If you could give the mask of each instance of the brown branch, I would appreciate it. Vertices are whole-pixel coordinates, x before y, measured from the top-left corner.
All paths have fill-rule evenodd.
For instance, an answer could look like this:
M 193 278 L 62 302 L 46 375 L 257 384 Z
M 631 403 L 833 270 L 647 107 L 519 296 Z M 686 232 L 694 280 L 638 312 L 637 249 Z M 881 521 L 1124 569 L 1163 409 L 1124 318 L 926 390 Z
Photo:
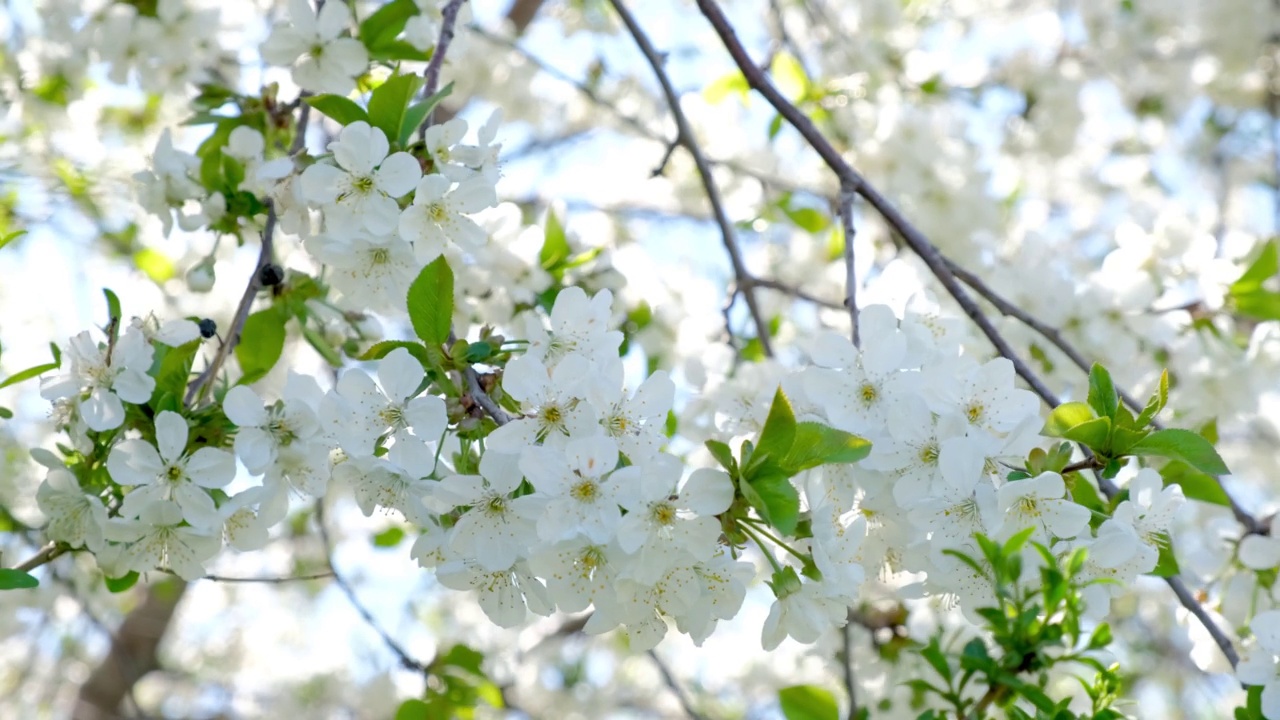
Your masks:
M 143 602 L 129 613 L 113 636 L 107 655 L 79 689 L 75 706 L 71 716 L 72 720 L 114 720 L 120 717 L 119 708 L 122 701 L 142 677 L 159 666 L 157 652 L 160 643 L 187 588 L 187 583 L 179 580 L 149 585 Z
M 846 307 L 843 303 L 822 299 L 800 288 L 775 280 L 749 276 L 745 284 L 756 287 L 761 287 L 774 290 L 830 309 L 842 309 Z
M 277 218 L 273 201 L 269 199 L 265 201 L 267 217 L 262 236 L 260 254 L 240 301 L 230 327 L 214 358 L 202 373 L 189 386 L 184 401 L 188 407 L 204 397 L 228 356 L 241 339 L 241 333 L 259 289 L 262 287 L 261 278 L 263 269 L 271 262 L 273 255 L 273 235 Z
M 544 3 L 544 0 L 514 0 L 505 15 L 506 19 L 511 25 L 516 35 L 521 35 L 531 23 Z
M 1090 372 L 1092 365 L 1058 330 L 1044 323 L 1026 311 L 1001 296 L 976 275 L 960 267 L 951 260 L 944 258 L 948 266 L 955 275 L 996 308 L 1002 315 L 1016 319 L 1043 337 L 1062 352 L 1070 361 L 1086 374 Z M 1266 526 L 1241 506 L 1222 484 L 1220 476 L 1214 478 L 1229 501 L 1230 508 L 1236 520 L 1242 524 L 1248 534 L 1265 534 Z M 1141 413 L 1145 405 L 1120 387 L 1116 386 L 1117 396 L 1136 413 Z M 1164 429 L 1163 424 L 1153 418 L 1150 422 L 1151 427 L 1157 430 Z
M 423 76 L 425 81 L 422 91 L 422 98 L 429 98 L 437 92 L 439 85 L 439 77 L 447 51 L 455 35 L 455 26 L 458 14 L 465 0 L 450 0 L 442 10 L 442 20 L 440 33 L 429 62 Z M 432 124 L 434 110 L 423 119 L 418 129 L 418 137 L 420 142 L 425 140 L 426 130 Z
M 761 93 L 778 113 L 803 137 L 840 181 L 842 192 L 853 191 L 865 199 L 921 259 L 939 282 L 995 347 L 998 353 L 1010 361 L 1018 375 L 1051 407 L 1060 405 L 1058 398 L 1022 360 L 992 324 L 977 304 L 960 285 L 948 262 L 928 239 L 850 165 L 804 114 L 779 93 L 769 80 L 752 62 L 727 19 L 713 0 L 696 0 L 698 7 L 711 24 L 751 87 Z M 1239 657 L 1228 639 L 1178 577 L 1166 579 L 1184 607 L 1198 618 L 1235 667 Z M 1115 492 L 1114 483 L 1100 477 L 1100 487 Z
M 693 706 L 692 700 L 678 683 L 674 675 L 653 649 L 646 652 L 658 669 L 663 681 L 676 697 L 685 713 L 689 717 L 698 720 L 705 720 L 705 716 L 698 712 Z
M 857 684 L 853 666 L 852 643 L 853 623 L 847 622 L 839 631 L 841 635 L 841 649 L 838 654 L 841 661 L 843 681 L 849 700 L 849 707 L 846 717 L 850 720 L 856 720 L 859 716 L 857 697 Z
M 70 549 L 67 545 L 54 542 L 50 542 L 41 548 L 37 553 L 27 560 L 13 567 L 13 569 L 23 572 L 28 572 L 50 562 L 65 553 Z
M 335 573 L 331 570 L 304 575 L 269 577 L 233 577 L 214 575 L 207 575 L 199 579 L 203 580 L 228 583 L 247 583 L 280 584 L 299 581 L 304 581 L 333 578 Z
M 325 559 L 334 582 L 342 591 L 359 616 L 381 639 L 384 644 L 398 659 L 403 668 L 423 674 L 425 680 L 429 680 L 430 672 L 428 666 L 417 660 L 383 629 L 370 612 L 359 600 L 350 584 L 337 570 L 333 563 L 333 548 L 326 524 L 323 497 L 316 500 L 316 520 L 324 551 Z
M 854 347 L 860 347 L 860 339 L 858 311 L 856 300 L 857 284 L 854 245 L 856 234 L 853 218 L 853 204 L 857 196 L 853 188 L 842 184 L 839 205 L 839 211 L 844 237 L 843 255 L 846 268 L 846 289 L 845 306 L 849 313 L 851 324 L 851 339 Z
M 744 262 L 709 164 L 680 105 L 679 98 L 665 70 L 663 57 L 653 46 L 648 37 L 621 0 L 609 0 L 651 67 L 661 87 L 677 127 L 677 142 L 685 147 L 693 158 L 717 223 L 721 231 L 723 243 L 729 255 L 737 285 L 735 292 L 742 293 L 757 330 L 757 336 L 765 355 L 771 357 L 773 353 L 769 333 L 769 326 L 760 309 L 753 291 L 746 279 L 750 277 Z

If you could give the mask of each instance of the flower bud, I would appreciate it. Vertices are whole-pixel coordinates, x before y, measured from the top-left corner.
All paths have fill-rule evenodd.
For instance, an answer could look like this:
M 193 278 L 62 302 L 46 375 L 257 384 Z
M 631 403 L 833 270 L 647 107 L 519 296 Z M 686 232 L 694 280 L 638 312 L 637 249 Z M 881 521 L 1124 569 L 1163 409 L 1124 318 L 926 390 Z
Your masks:
M 197 293 L 205 293 L 211 290 L 216 280 L 213 258 L 209 257 L 203 260 L 186 272 L 186 281 L 190 290 Z

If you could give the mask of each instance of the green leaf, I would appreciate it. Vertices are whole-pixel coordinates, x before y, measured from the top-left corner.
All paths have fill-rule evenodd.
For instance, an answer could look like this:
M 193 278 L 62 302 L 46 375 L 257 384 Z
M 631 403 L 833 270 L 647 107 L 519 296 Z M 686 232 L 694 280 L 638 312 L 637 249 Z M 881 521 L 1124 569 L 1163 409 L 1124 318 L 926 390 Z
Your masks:
M 1088 404 L 1077 402 L 1062 403 L 1052 411 L 1040 434 L 1052 437 L 1065 437 L 1065 432 L 1069 429 L 1094 419 L 1095 415 Z
M 1094 363 L 1090 369 L 1089 376 L 1088 404 L 1092 407 L 1099 417 L 1113 418 L 1119 405 L 1119 398 L 1111 377 L 1108 371 L 1098 363 Z
M 126 591 L 135 585 L 139 579 L 139 573 L 135 571 L 131 571 L 124 576 L 117 578 L 104 578 L 106 588 L 112 593 L 118 593 Z
M 1107 623 L 1103 622 L 1096 627 L 1089 639 L 1087 649 L 1099 649 L 1108 646 L 1112 641 L 1112 633 L 1110 627 Z
M 195 356 L 201 345 L 201 339 L 197 338 L 181 346 L 174 348 L 158 348 L 152 374 L 156 381 L 156 386 L 152 398 L 157 399 L 166 392 L 181 397 L 185 392 Z
M 237 384 L 250 384 L 264 377 L 275 365 L 282 353 L 286 335 L 284 316 L 274 308 L 268 308 L 251 314 L 247 319 L 240 334 L 240 341 L 235 347 L 235 353 L 243 375 Z
M 24 230 L 19 230 L 0 236 L 0 249 L 1 249 L 11 242 L 27 234 L 28 230 L 22 229 Z
M 0 568 L 0 590 L 25 589 L 36 588 L 39 584 L 38 579 L 31 575 L 23 571 L 9 568 Z
M 108 321 L 122 318 L 121 306 L 117 295 L 110 289 L 104 287 L 103 292 L 107 303 L 108 313 Z
M 2 382 L 0 382 L 0 388 L 2 388 L 17 384 L 31 378 L 36 377 L 45 372 L 59 368 L 58 363 L 47 363 L 41 365 L 32 367 L 14 374 Z
M 553 211 L 548 211 L 544 232 L 544 242 L 539 252 L 539 263 L 541 267 L 549 272 L 558 280 L 563 274 L 561 266 L 570 256 L 572 252 L 563 226 Z
M 325 339 L 321 333 L 303 323 L 302 328 L 302 333 L 304 338 L 313 349 L 331 366 L 337 368 L 342 366 L 343 362 L 341 357 L 337 350 Z
M 426 99 L 410 106 L 405 113 L 398 139 L 401 147 L 407 146 L 412 135 L 427 116 L 438 104 L 452 92 L 453 84 L 452 82 Z
M 811 233 L 818 233 L 830 227 L 831 222 L 829 217 L 824 213 L 813 208 L 801 207 L 801 208 L 787 209 L 783 210 L 793 224 Z
M 808 91 L 809 81 L 803 67 L 795 56 L 785 51 L 774 54 L 770 69 L 773 81 L 781 93 L 794 103 L 804 98 Z
M 480 363 L 492 357 L 494 351 L 494 347 L 490 342 L 484 341 L 477 342 L 468 344 L 464 358 L 468 364 Z
M 369 117 L 364 108 L 348 98 L 331 94 L 321 94 L 305 97 L 304 101 L 309 105 L 326 116 L 345 126 L 357 121 L 368 121 Z
M 832 694 L 826 690 L 812 685 L 801 685 L 784 688 L 779 691 L 779 701 L 783 715 L 788 720 L 838 720 L 838 706 Z
M 750 93 L 750 86 L 742 71 L 735 70 L 715 80 L 703 90 L 703 95 L 708 103 L 714 105 L 719 103 L 732 94 L 738 96 L 741 103 L 745 105 Z
M 370 124 L 382 130 L 389 142 L 399 138 L 408 108 L 423 82 L 422 76 L 414 74 L 393 75 L 373 92 L 368 103 L 368 116 Z
M 418 699 L 410 699 L 405 701 L 400 705 L 395 714 L 394 720 L 432 720 L 430 713 L 431 707 L 423 701 Z
M 373 50 L 394 40 L 403 30 L 408 20 L 419 13 L 417 5 L 413 0 L 393 0 L 380 8 L 360 23 L 358 37 L 368 50 Z
M 1209 440 L 1194 432 L 1177 428 L 1155 431 L 1129 449 L 1132 454 L 1144 456 L 1159 456 L 1182 461 L 1203 472 L 1215 475 L 1229 474 L 1229 470 Z
M 1233 294 L 1246 293 L 1262 289 L 1265 282 L 1280 273 L 1280 252 L 1277 241 L 1273 240 L 1265 245 L 1259 256 L 1230 287 L 1229 291 Z
M 1167 534 L 1161 534 L 1161 539 L 1157 542 L 1158 556 L 1157 564 L 1150 574 L 1157 577 L 1173 577 L 1179 574 L 1180 570 L 1170 539 Z
M 374 546 L 386 548 L 397 546 L 405 539 L 405 532 L 402 528 L 393 526 L 373 536 L 372 541 Z
M 1130 428 L 1117 426 L 1113 430 L 1109 449 L 1112 455 L 1117 456 L 1125 455 L 1130 453 L 1132 447 L 1150 434 L 1150 430 L 1135 430 Z
M 420 362 L 425 369 L 431 367 L 430 357 L 428 351 L 421 343 L 409 341 L 382 341 L 375 344 L 357 359 L 361 361 L 368 361 L 381 359 L 397 348 L 404 348 Z
M 731 448 L 726 444 L 720 441 L 714 440 L 707 440 L 704 444 L 716 460 L 732 475 L 736 476 L 737 464 L 732 454 Z
M 818 422 L 803 422 L 797 424 L 794 440 L 790 449 L 778 462 L 781 467 L 793 474 L 825 464 L 845 464 L 857 462 L 866 457 L 871 451 L 871 443 L 863 438 Z
M 780 471 L 758 473 L 751 481 L 741 480 L 739 485 L 745 499 L 760 515 L 768 523 L 784 535 L 791 535 L 797 526 L 800 505 L 798 493 L 786 474 Z
M 8 408 L 4 407 L 0 407 L 0 419 L 8 420 L 13 418 L 13 412 Z
M 1097 451 L 1101 451 L 1107 448 L 1107 441 L 1111 431 L 1111 420 L 1107 417 L 1099 417 L 1069 428 L 1060 435 L 1064 438 L 1081 443 Z
M 369 53 L 371 61 L 396 62 L 407 60 L 426 62 L 431 59 L 432 53 L 419 50 L 409 43 L 401 40 L 391 40 L 383 44 Z
M 1159 470 L 1165 486 L 1179 485 L 1187 498 L 1225 507 L 1229 507 L 1231 503 L 1229 497 L 1216 478 L 1193 468 L 1186 463 L 1179 461 L 1171 461 Z
M 1143 429 L 1159 412 L 1167 404 L 1169 385 L 1169 377 L 1167 369 L 1162 371 L 1157 392 L 1152 396 L 1136 420 L 1136 426 Z
M 408 313 L 416 334 L 427 347 L 439 348 L 447 341 L 452 322 L 454 299 L 453 295 L 454 279 L 453 273 L 445 258 L 442 256 L 423 268 L 409 288 L 407 299 Z
M 759 438 L 753 457 L 781 458 L 791 448 L 796 432 L 796 417 L 788 399 L 780 385 L 776 391 L 767 417 Z

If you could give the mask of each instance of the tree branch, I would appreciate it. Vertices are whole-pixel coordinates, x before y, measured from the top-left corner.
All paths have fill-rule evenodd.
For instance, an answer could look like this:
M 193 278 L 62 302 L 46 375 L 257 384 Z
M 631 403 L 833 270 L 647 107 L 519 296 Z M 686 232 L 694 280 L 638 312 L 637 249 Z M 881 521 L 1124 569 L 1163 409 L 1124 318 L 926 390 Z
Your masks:
M 839 210 L 844 236 L 843 256 L 846 268 L 846 289 L 845 306 L 849 313 L 851 324 L 851 339 L 854 347 L 860 347 L 860 339 L 858 311 L 856 300 L 857 284 L 854 245 L 856 234 L 853 218 L 853 204 L 857 198 L 853 186 L 847 186 L 842 183 L 839 202 Z
M 772 356 L 773 352 L 769 335 L 769 326 L 760 309 L 748 279 L 750 275 L 743 260 L 730 222 L 724 209 L 720 193 L 707 160 L 696 140 L 694 133 L 681 107 L 679 98 L 665 70 L 663 57 L 656 51 L 649 39 L 621 0 L 609 0 L 652 68 L 665 96 L 678 130 L 676 141 L 685 147 L 693 158 L 717 223 L 721 231 L 722 240 L 730 259 L 736 281 L 736 287 L 733 292 L 741 292 L 754 322 L 761 346 L 766 356 Z
M 316 500 L 316 520 L 324 550 L 325 558 L 334 582 L 342 591 L 352 606 L 368 626 L 379 636 L 386 647 L 394 654 L 405 669 L 420 673 L 429 681 L 430 672 L 427 666 L 416 659 L 382 628 L 370 612 L 359 600 L 350 584 L 337 570 L 332 561 L 333 548 L 328 530 L 326 526 L 323 497 Z
M 440 34 L 427 67 L 423 76 L 425 81 L 422 93 L 423 99 L 428 98 L 437 92 L 439 85 L 439 77 L 447 51 L 455 35 L 455 26 L 460 8 L 467 0 L 450 0 L 442 10 L 442 20 Z M 423 119 L 418 129 L 418 140 L 424 142 L 427 128 L 432 124 L 434 110 Z
M 683 690 L 670 670 L 653 649 L 646 652 L 654 662 L 667 686 L 677 698 L 682 708 L 687 716 L 696 720 L 705 720 L 705 716 L 698 712 L 693 706 L 692 701 Z
M 840 652 L 843 680 L 849 700 L 849 707 L 846 717 L 850 720 L 857 720 L 859 714 L 858 710 L 856 677 L 853 668 L 852 641 L 853 623 L 847 623 L 840 629 L 842 648 Z
M 245 288 L 230 327 L 214 358 L 202 373 L 189 386 L 183 402 L 189 407 L 204 397 L 230 353 L 240 341 L 240 336 L 256 296 L 262 285 L 262 271 L 273 259 L 273 236 L 277 218 L 273 201 L 269 199 L 265 201 L 267 210 L 267 219 L 262 233 L 261 248 L 258 260 Z
M 696 0 L 698 7 L 711 24 L 751 87 L 761 93 L 775 110 L 802 136 L 839 180 L 843 192 L 853 191 L 865 199 L 921 259 L 944 288 L 995 347 L 998 353 L 1012 363 L 1017 374 L 1051 407 L 1059 406 L 1060 400 L 1023 361 L 991 323 L 977 304 L 960 285 L 948 262 L 928 239 L 850 165 L 804 114 L 780 94 L 765 75 L 753 64 L 726 18 L 713 0 Z M 1234 667 L 1239 658 L 1230 641 L 1186 588 L 1178 577 L 1165 579 L 1184 606 L 1202 622 Z M 1116 488 L 1109 480 L 1099 478 L 1101 487 L 1112 496 Z

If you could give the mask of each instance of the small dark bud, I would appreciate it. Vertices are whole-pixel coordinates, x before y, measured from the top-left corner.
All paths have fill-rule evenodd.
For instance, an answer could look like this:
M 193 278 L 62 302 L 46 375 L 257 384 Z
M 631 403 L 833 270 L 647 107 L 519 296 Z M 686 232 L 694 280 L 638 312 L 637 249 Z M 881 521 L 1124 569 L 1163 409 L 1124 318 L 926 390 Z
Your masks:
M 272 287 L 280 284 L 284 278 L 284 272 L 280 265 L 272 263 L 262 267 L 259 278 L 262 285 L 266 287 Z
M 206 317 L 198 322 L 198 326 L 201 336 L 206 339 L 213 337 L 216 333 L 217 327 L 215 321 Z

